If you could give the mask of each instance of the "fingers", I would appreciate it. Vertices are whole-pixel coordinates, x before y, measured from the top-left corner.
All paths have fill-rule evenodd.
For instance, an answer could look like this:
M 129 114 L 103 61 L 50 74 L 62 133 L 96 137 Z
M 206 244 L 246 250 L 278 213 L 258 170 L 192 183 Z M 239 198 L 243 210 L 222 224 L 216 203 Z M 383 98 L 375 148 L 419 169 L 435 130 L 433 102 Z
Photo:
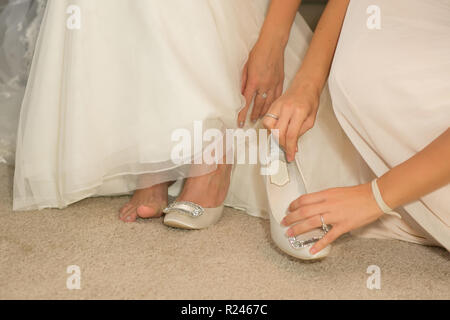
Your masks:
M 257 88 L 255 84 L 249 83 L 246 87 L 244 92 L 244 96 L 246 101 L 246 105 L 247 111 L 250 106 L 254 98 L 257 91 Z
M 307 117 L 303 123 L 299 131 L 299 136 L 297 137 L 300 137 L 313 127 L 315 123 L 316 115 L 314 112 L 313 114 Z
M 275 93 L 274 100 L 278 99 L 283 93 L 283 83 L 279 84 L 276 88 Z
M 238 117 L 238 127 L 242 128 L 245 124 L 245 122 L 247 115 L 249 107 L 249 105 L 246 99 L 246 106 L 239 112 Z M 241 94 L 244 95 L 246 90 L 248 77 L 248 61 L 244 66 L 242 73 L 241 86 Z
M 245 89 L 247 85 L 248 75 L 248 62 L 247 62 L 244 67 L 242 72 L 241 85 L 241 94 L 243 94 L 244 96 Z
M 239 112 L 237 122 L 238 120 L 238 126 L 239 128 L 243 128 L 244 127 L 247 116 L 247 114 L 249 109 L 250 108 L 246 106 Z
M 327 195 L 326 190 L 324 191 L 302 195 L 291 203 L 288 210 L 292 212 L 304 206 L 305 206 L 317 203 L 324 202 L 326 199 Z
M 281 83 L 277 85 L 271 90 L 270 90 L 266 104 L 264 107 L 264 111 L 262 115 L 263 116 L 268 113 L 273 103 L 282 95 L 283 91 L 283 83 L 281 80 Z
M 269 94 L 267 92 L 262 90 L 257 90 L 260 92 L 258 93 L 257 91 L 251 115 L 251 121 L 253 122 L 257 121 L 260 117 L 262 113 L 264 106 L 268 97 L 264 98 L 262 96 L 263 93 Z
M 282 224 L 286 226 L 289 226 L 302 220 L 305 220 L 316 215 L 324 214 L 329 211 L 328 210 L 328 205 L 324 202 L 320 202 L 322 203 L 318 203 L 310 205 L 304 206 L 292 212 L 291 212 L 283 219 Z
M 271 130 L 275 129 L 276 126 L 278 121 L 275 119 L 271 117 L 264 117 L 263 122 L 264 127 L 269 130 Z M 279 116 L 280 112 L 280 108 L 281 108 L 280 104 L 279 104 L 275 102 L 275 103 L 271 105 L 271 106 L 266 114 L 269 113 L 274 115 Z
M 333 242 L 338 238 L 344 233 L 338 226 L 334 227 L 320 240 L 310 249 L 310 254 L 315 254 L 319 252 L 325 248 Z
M 268 86 L 261 83 L 249 75 L 248 61 L 243 68 L 241 82 L 241 92 L 244 96 L 246 101 L 246 106 L 238 113 L 238 126 L 242 128 L 245 124 L 248 113 L 252 102 L 254 102 L 250 117 L 251 121 L 254 122 L 263 117 L 267 112 L 274 100 L 281 95 L 282 91 L 283 85 L 276 85 L 271 89 L 263 90 Z M 266 99 L 261 95 L 265 93 L 267 95 Z
M 291 118 L 287 131 L 286 136 L 286 153 L 287 161 L 289 162 L 293 161 L 295 157 L 295 153 L 297 152 L 297 144 L 299 136 L 299 133 L 302 126 L 303 120 L 304 119 L 300 117 L 295 115 Z
M 238 125 L 240 128 L 244 127 L 248 112 L 249 109 L 257 90 L 255 85 L 251 83 L 247 83 L 247 86 L 245 87 L 244 96 L 246 101 L 246 105 L 245 106 L 239 113 L 238 118 Z
M 286 152 L 287 159 L 289 162 L 294 160 L 295 154 L 297 151 L 297 142 L 299 137 L 299 133 L 302 126 L 307 116 L 306 111 L 302 108 L 298 108 L 295 104 L 283 102 L 281 97 L 278 103 L 276 102 L 273 104 L 278 106 L 276 107 L 281 110 L 278 121 L 276 122 L 275 127 L 270 129 L 279 129 L 279 144 Z
M 268 111 L 273 103 L 275 99 L 274 92 L 272 89 L 270 92 L 269 90 L 268 96 L 266 100 L 263 108 L 260 115 L 260 118 L 264 117 L 264 115 L 268 113 Z
M 274 129 L 277 129 L 279 132 L 279 144 L 285 151 L 286 145 L 286 134 L 287 130 L 292 114 L 292 109 L 283 107 L 281 110 L 281 113 L 277 122 Z
M 321 214 L 315 215 L 296 224 L 291 227 L 287 230 L 286 235 L 289 237 L 294 237 L 298 235 L 303 234 L 314 229 L 322 227 L 322 222 L 320 217 L 322 216 L 324 220 L 328 224 L 332 224 L 334 223 L 332 214 L 326 213 L 326 214 L 319 215 Z

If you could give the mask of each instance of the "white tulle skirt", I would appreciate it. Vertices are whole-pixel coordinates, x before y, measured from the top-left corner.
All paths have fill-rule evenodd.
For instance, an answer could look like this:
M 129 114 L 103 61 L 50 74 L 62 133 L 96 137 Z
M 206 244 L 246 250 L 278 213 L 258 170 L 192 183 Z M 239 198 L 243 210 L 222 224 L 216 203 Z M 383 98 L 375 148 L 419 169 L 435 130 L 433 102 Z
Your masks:
M 48 0 L 20 117 L 14 185 L 14 210 L 22 210 L 53 207 L 61 208 L 87 197 L 107 195 L 127 194 L 137 189 L 212 171 L 216 166 L 175 165 L 170 159 L 173 148 L 172 133 L 178 129 L 193 131 L 193 121 L 201 121 L 205 128 L 227 129 L 235 127 L 238 112 L 245 102 L 240 92 L 242 68 L 259 34 L 269 2 L 265 0 L 163 0 Z M 356 183 L 360 176 L 360 159 L 336 123 L 327 91 L 322 102 L 320 119 L 316 128 L 302 139 L 301 161 L 312 191 L 325 187 Z M 234 167 L 230 191 L 225 204 L 244 209 L 255 216 L 263 216 L 268 205 L 258 165 L 243 165 Z M 298 69 L 311 37 L 311 32 L 302 18 L 297 16 L 286 52 L 286 87 Z M 334 161 L 344 153 L 347 157 L 342 161 Z

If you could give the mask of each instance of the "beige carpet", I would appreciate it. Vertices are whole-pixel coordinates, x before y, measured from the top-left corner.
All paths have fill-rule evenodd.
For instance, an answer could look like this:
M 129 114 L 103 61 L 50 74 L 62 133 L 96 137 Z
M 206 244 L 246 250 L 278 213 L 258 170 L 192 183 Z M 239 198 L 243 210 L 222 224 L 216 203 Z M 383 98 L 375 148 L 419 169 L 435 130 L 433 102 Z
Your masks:
M 274 247 L 269 240 L 268 222 L 228 209 L 219 224 L 205 231 L 184 231 L 167 228 L 158 220 L 126 224 L 118 221 L 116 211 L 127 198 L 105 198 L 89 199 L 76 204 L 65 210 L 47 210 L 39 212 L 13 213 L 11 209 L 11 196 L 12 168 L 0 165 L 0 298 L 5 299 L 112 299 L 309 299 L 313 298 L 324 299 L 402 299 L 450 299 L 450 255 L 442 249 L 425 247 L 396 241 L 362 240 L 347 236 L 337 242 L 330 257 L 320 262 L 306 263 L 289 258 Z M 81 290 L 66 289 L 67 269 L 68 265 L 78 265 L 81 269 Z M 369 290 L 366 286 L 368 275 L 366 271 L 371 264 L 381 268 L 381 290 Z

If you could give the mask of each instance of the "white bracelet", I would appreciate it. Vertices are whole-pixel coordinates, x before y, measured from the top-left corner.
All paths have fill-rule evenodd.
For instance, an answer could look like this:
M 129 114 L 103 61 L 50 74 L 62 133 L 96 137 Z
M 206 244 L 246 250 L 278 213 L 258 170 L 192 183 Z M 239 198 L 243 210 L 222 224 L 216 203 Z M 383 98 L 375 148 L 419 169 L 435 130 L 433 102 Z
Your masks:
M 381 194 L 377 183 L 377 179 L 374 179 L 371 184 L 372 192 L 376 202 L 380 209 L 386 214 L 393 215 L 399 217 L 401 220 L 401 216 L 397 213 L 392 210 L 384 201 Z

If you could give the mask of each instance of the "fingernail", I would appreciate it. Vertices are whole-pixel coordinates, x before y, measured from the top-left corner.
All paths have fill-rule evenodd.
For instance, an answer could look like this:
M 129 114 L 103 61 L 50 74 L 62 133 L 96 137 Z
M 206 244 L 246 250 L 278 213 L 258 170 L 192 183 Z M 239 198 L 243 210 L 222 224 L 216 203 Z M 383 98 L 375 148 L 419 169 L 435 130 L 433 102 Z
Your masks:
M 281 222 L 281 225 L 286 226 L 286 220 L 284 217 Z
M 310 249 L 310 253 L 314 255 L 315 253 L 316 255 L 317 251 L 314 247 Z
M 243 128 L 245 123 L 244 122 L 240 122 L 239 125 L 240 128 Z
M 293 231 L 289 229 L 286 233 L 287 236 L 289 237 L 293 237 L 294 236 Z

